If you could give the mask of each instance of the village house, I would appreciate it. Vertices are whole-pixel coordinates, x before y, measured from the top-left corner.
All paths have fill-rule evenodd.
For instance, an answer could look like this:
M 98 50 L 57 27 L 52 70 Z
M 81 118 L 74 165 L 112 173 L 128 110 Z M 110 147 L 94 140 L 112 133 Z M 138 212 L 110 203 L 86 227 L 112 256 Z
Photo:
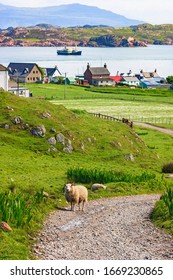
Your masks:
M 8 73 L 8 69 L 4 66 L 1 64 L 0 65 L 0 89 L 7 91 L 8 91 L 8 80 L 9 78 Z
M 88 63 L 86 71 L 84 73 L 84 80 L 89 81 L 87 82 L 91 85 L 104 86 L 111 86 L 115 85 L 115 82 L 111 79 L 110 78 L 110 73 L 107 67 L 106 63 L 105 62 L 104 67 L 90 67 L 90 66 Z
M 19 87 L 17 86 L 15 87 L 9 87 L 8 91 L 18 96 L 23 97 L 31 97 L 32 95 L 32 94 L 28 88 L 23 87 L 19 86 Z
M 167 84 L 165 79 L 158 74 L 156 69 L 152 72 L 144 72 L 142 69 L 138 75 L 138 79 L 140 80 L 140 86 L 143 88 L 169 88 L 169 85 Z
M 123 76 L 121 82 L 123 84 L 130 86 L 134 86 L 135 87 L 139 86 L 140 82 L 138 78 L 134 76 Z
M 43 68 L 44 74 L 44 82 L 47 83 L 52 82 L 56 82 L 54 83 L 58 82 L 59 78 L 63 76 L 62 75 L 57 66 L 57 65 L 53 68 Z
M 113 81 L 114 79 L 115 85 L 118 85 L 119 82 L 120 84 L 123 78 L 123 77 L 118 75 L 116 76 L 110 76 L 110 77 Z
M 33 83 L 38 82 L 42 80 L 42 73 L 39 67 L 36 63 L 10 63 L 8 66 L 8 70 L 9 76 L 11 80 L 15 80 L 18 83 Z

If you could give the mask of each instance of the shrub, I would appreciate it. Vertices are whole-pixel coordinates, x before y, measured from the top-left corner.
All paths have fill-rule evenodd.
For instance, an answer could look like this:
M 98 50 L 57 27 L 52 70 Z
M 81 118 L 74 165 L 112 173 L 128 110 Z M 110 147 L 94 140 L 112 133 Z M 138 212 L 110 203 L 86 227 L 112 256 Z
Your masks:
M 166 163 L 168 164 L 163 165 L 162 170 L 163 173 L 173 173 L 173 162 L 169 162 L 171 163 Z

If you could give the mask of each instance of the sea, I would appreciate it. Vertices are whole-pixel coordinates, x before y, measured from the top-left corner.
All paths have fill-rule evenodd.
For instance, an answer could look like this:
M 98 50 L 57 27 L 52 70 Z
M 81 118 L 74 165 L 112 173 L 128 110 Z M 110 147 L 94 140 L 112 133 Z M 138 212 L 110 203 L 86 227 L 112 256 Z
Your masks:
M 102 67 L 106 62 L 108 70 L 109 70 L 112 76 L 122 73 L 126 73 L 130 70 L 134 73 L 138 73 L 142 70 L 148 72 L 154 71 L 156 69 L 158 73 L 161 77 L 173 76 L 173 46 L 163 45 L 150 45 L 147 47 L 139 47 L 129 48 L 123 47 L 102 48 L 82 47 L 77 49 L 82 51 L 82 56 L 61 56 L 57 55 L 57 49 L 61 49 L 63 48 L 49 47 L 0 47 L 0 63 L 7 67 L 10 62 L 26 62 L 35 63 L 44 68 L 48 67 L 52 68 L 57 66 L 62 75 L 66 74 L 69 77 L 74 77 L 77 75 L 83 75 L 88 63 L 89 63 L 91 67 Z

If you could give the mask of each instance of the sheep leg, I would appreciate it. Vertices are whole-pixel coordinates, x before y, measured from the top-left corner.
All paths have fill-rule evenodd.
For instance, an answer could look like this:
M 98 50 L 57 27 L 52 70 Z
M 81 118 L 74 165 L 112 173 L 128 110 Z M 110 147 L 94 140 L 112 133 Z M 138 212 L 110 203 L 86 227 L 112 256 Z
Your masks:
M 82 211 L 84 211 L 84 201 L 82 201 Z
M 73 202 L 71 202 L 71 211 L 74 211 L 75 213 L 75 203 Z

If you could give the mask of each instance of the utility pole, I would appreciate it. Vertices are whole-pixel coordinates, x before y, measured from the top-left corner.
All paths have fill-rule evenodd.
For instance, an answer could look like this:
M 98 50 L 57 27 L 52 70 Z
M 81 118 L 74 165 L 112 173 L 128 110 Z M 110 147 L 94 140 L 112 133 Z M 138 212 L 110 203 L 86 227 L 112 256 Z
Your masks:
M 64 87 L 64 99 L 66 99 L 66 78 L 67 72 L 65 72 L 65 76 Z

